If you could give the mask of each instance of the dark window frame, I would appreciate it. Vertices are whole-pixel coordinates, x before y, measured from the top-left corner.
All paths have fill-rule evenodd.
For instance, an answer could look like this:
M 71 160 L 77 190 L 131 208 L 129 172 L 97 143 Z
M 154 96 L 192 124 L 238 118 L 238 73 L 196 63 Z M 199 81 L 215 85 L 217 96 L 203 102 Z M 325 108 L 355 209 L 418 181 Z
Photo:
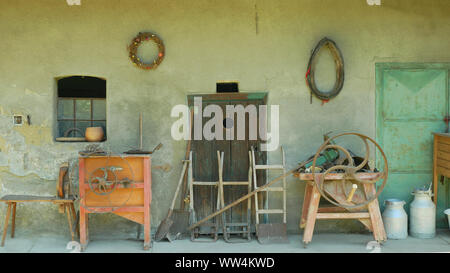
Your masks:
M 59 118 L 59 107 L 57 107 L 57 121 L 59 126 L 59 122 L 64 121 L 73 121 L 74 123 L 74 127 L 72 128 L 77 128 L 76 124 L 78 123 L 76 122 L 90 122 L 90 126 L 94 126 L 94 122 L 105 122 L 105 128 L 107 123 L 107 119 L 94 119 L 93 102 L 95 100 L 102 100 L 106 102 L 106 98 L 82 98 L 62 97 L 58 97 L 58 106 L 60 102 L 60 101 L 65 100 L 72 101 L 73 103 L 73 118 L 71 119 L 67 119 Z M 79 100 L 89 100 L 90 102 L 90 119 L 80 119 L 76 117 L 77 112 L 76 109 L 76 101 Z M 74 137 L 76 136 L 71 136 Z

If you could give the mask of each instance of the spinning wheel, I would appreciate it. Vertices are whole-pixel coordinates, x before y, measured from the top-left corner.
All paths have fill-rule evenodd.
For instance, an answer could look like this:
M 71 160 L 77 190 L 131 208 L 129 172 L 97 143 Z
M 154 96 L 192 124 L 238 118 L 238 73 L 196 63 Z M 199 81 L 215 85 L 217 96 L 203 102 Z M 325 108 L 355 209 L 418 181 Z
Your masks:
M 88 185 L 92 192 L 98 195 L 105 195 L 109 194 L 114 191 L 118 182 L 116 171 L 121 171 L 122 169 L 121 167 L 117 167 L 111 166 L 113 167 L 104 167 L 95 169 L 90 175 L 88 181 Z
M 135 188 L 131 185 L 135 183 L 133 170 L 128 161 L 119 157 L 114 159 L 106 155 L 105 159 L 105 163 L 100 166 L 97 166 L 90 171 L 86 178 L 87 185 L 89 190 L 82 196 L 79 197 L 80 201 L 80 205 L 90 212 L 103 213 L 109 213 L 114 212 L 126 206 L 128 202 L 131 198 Z M 86 205 L 86 200 L 94 198 L 94 196 L 98 196 L 95 199 L 107 205 L 108 209 L 103 209 L 103 211 L 99 212 Z M 120 190 L 120 189 L 130 188 L 126 191 Z
M 388 165 L 386 157 L 383 150 L 374 140 L 367 136 L 357 133 L 343 133 L 330 138 L 322 144 L 315 155 L 313 160 L 312 171 L 315 184 L 322 197 L 334 205 L 348 209 L 356 209 L 365 207 L 379 196 L 385 187 L 388 175 Z M 355 167 L 355 163 L 349 151 L 341 146 L 332 143 L 337 137 L 352 135 L 359 137 L 364 143 L 366 152 L 363 161 Z M 375 145 L 382 156 L 384 162 L 383 171 L 377 173 L 376 178 L 366 179 L 359 179 L 356 174 L 368 163 L 370 152 L 369 142 Z M 316 161 L 320 154 L 327 149 L 336 149 L 344 154 L 347 165 L 342 165 L 343 160 L 339 160 L 340 162 L 319 175 L 315 175 L 316 165 Z M 325 177 L 329 174 L 339 170 L 344 171 L 343 179 L 337 182 L 340 185 L 327 185 L 327 183 L 336 183 L 336 181 L 331 182 L 325 181 Z M 363 184 L 372 184 L 377 185 L 377 189 L 376 193 L 369 196 L 363 191 Z M 347 191 L 349 184 L 353 190 Z
M 364 135 L 357 133 L 343 133 L 330 138 L 323 143 L 318 150 L 313 159 L 313 163 L 311 167 L 312 173 L 299 173 L 293 174 L 306 183 L 304 199 L 300 224 L 300 228 L 304 228 L 303 243 L 305 247 L 312 239 L 316 220 L 327 219 L 341 220 L 348 219 L 359 220 L 368 230 L 372 232 L 375 240 L 380 243 L 388 239 L 387 238 L 379 208 L 378 197 L 383 190 L 386 184 L 388 176 L 388 163 L 384 152 L 378 144 L 372 139 Z M 361 139 L 365 147 L 365 156 L 356 164 L 354 159 L 350 151 L 334 143 L 335 139 L 342 136 L 356 136 Z M 333 162 L 335 165 L 327 169 L 322 173 L 317 173 L 316 165 L 321 154 L 324 154 L 331 149 L 338 152 L 341 156 Z M 384 163 L 382 171 L 374 170 L 367 170 L 368 162 L 370 155 L 370 144 L 373 144 L 381 155 Z M 319 207 L 320 200 L 322 197 L 335 206 L 327 206 Z

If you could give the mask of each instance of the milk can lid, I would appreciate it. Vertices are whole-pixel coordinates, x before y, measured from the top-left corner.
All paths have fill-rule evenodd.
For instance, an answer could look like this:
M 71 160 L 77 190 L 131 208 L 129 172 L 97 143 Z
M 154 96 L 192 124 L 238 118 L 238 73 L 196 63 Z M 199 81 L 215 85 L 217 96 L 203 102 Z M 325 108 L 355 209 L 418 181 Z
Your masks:
M 385 205 L 403 205 L 406 203 L 402 200 L 396 199 L 388 199 L 386 200 L 385 201 Z
M 424 186 L 422 187 L 416 187 L 412 193 L 412 195 L 426 195 L 433 196 L 432 191 L 431 193 L 431 188 L 428 188 L 428 189 Z

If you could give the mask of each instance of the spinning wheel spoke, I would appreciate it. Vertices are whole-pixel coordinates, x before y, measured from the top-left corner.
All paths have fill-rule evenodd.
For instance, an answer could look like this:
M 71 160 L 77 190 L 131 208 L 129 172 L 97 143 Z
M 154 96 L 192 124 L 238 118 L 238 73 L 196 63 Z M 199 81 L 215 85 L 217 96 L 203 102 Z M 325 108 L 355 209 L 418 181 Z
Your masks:
M 114 167 L 106 167 L 104 168 L 98 168 L 93 171 L 90 175 L 88 180 L 88 184 L 92 192 L 98 195 L 106 195 L 110 193 L 115 189 L 118 182 L 117 175 L 116 175 Z M 103 176 L 96 176 L 100 171 L 103 172 Z
M 121 190 L 127 187 L 127 185 L 134 182 L 134 171 L 130 164 L 126 159 L 120 158 L 119 162 L 115 161 L 114 165 L 110 165 L 109 156 L 104 166 L 93 170 L 88 176 L 86 180 L 90 190 L 85 192 L 87 195 L 91 194 L 99 196 L 102 196 L 101 201 L 107 203 L 107 206 L 101 206 L 102 211 L 95 210 L 84 204 L 85 197 L 80 197 L 80 205 L 89 211 L 99 213 L 112 213 L 121 208 L 126 206 L 133 195 L 134 187 L 128 190 L 123 190 L 127 193 L 119 193 L 114 191 Z M 118 195 L 123 198 L 118 199 Z M 125 187 L 120 187 L 121 184 Z
M 358 171 L 362 169 L 368 162 L 370 153 L 370 148 L 366 138 L 361 137 L 365 145 L 365 152 L 366 150 L 365 156 L 363 162 L 356 167 L 357 172 Z

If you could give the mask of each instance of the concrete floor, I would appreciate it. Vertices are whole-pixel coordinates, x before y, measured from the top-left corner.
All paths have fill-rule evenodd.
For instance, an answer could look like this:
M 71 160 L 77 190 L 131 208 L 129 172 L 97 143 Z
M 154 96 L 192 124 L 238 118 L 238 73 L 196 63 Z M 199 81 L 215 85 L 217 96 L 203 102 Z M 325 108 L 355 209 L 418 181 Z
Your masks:
M 187 238 L 182 240 L 177 240 L 171 243 L 167 241 L 159 242 L 154 242 L 152 248 L 148 251 L 142 250 L 142 242 L 125 235 L 105 237 L 93 236 L 87 248 L 86 253 L 137 253 L 141 252 L 152 253 L 235 253 L 316 253 L 320 252 L 335 253 L 361 253 L 380 252 L 384 253 L 443 252 L 450 253 L 450 230 L 439 230 L 436 237 L 432 239 L 418 239 L 410 237 L 404 240 L 389 240 L 382 245 L 380 249 L 368 247 L 368 243 L 374 239 L 370 234 L 333 234 L 325 233 L 315 234 L 311 242 L 305 250 L 302 244 L 300 235 L 289 235 L 289 244 L 280 244 L 260 245 L 255 238 L 249 243 L 230 244 L 220 239 L 214 243 L 192 242 Z M 69 253 L 76 248 L 67 249 L 68 237 L 49 234 L 30 235 L 22 234 L 16 234 L 16 238 L 7 237 L 5 247 L 0 247 L 0 253 Z

